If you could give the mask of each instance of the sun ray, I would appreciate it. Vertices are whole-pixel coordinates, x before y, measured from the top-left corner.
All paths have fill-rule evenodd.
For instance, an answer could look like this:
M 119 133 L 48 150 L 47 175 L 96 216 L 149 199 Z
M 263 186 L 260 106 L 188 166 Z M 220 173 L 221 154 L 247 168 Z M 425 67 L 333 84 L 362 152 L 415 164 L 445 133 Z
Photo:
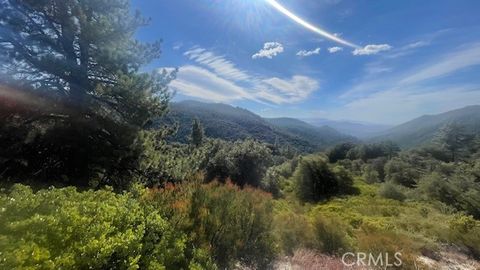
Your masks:
M 275 0 L 266 0 L 268 4 L 269 4 L 283 14 L 297 23 L 306 28 L 324 37 L 341 44 L 354 48 L 359 48 L 361 47 L 336 36 L 335 35 L 317 27 L 308 22 L 304 20 L 287 9 Z

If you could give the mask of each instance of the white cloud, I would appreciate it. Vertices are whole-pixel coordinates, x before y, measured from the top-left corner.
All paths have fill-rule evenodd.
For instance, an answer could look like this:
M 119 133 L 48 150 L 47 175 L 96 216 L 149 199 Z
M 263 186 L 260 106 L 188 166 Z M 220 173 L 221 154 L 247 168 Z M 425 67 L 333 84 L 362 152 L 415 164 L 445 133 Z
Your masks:
M 306 50 L 302 50 L 298 52 L 297 53 L 296 55 L 300 57 L 306 57 L 314 55 L 318 55 L 320 52 L 321 48 L 318 48 L 318 47 L 313 50 L 308 51 Z
M 480 86 L 458 83 L 447 85 L 436 80 L 440 77 L 450 76 L 466 68 L 480 65 L 480 43 L 473 43 L 456 48 L 445 54 L 436 55 L 429 63 L 413 67 L 397 75 L 387 76 L 378 76 L 378 72 L 385 72 L 389 69 L 384 70 L 382 65 L 371 64 L 366 66 L 366 72 L 373 72 L 375 76 L 366 76 L 339 97 L 345 105 L 337 107 L 322 117 L 334 117 L 367 121 L 367 120 L 385 123 L 402 122 L 426 113 L 438 113 L 452 109 L 480 103 Z
M 389 58 L 391 59 L 401 57 L 415 52 L 417 50 L 416 49 L 427 46 L 430 44 L 430 41 L 419 41 L 411 43 L 410 43 L 393 51 L 384 57 Z
M 246 72 L 237 68 L 232 62 L 227 60 L 222 56 L 215 55 L 215 54 L 202 48 L 195 47 L 189 50 L 184 53 L 189 59 L 194 61 L 212 70 L 219 75 L 227 79 L 236 80 L 248 80 L 249 76 Z
M 440 77 L 457 71 L 471 66 L 480 65 L 480 43 L 476 43 L 462 48 L 454 52 L 448 54 L 444 56 L 439 59 L 437 58 L 435 62 L 418 70 L 414 72 L 409 76 L 402 80 L 401 83 L 406 84 L 411 84 Z
M 211 52 L 202 48 L 197 47 L 187 51 L 184 55 L 199 65 L 187 65 L 180 68 L 176 79 L 170 85 L 171 89 L 181 94 L 199 99 L 220 102 L 229 102 L 239 100 L 250 100 L 261 103 L 278 104 L 286 104 L 299 102 L 307 98 L 313 92 L 319 89 L 319 84 L 315 79 L 305 76 L 299 75 L 295 75 L 290 78 L 265 77 L 254 75 L 239 69 L 231 62 L 223 57 L 218 56 Z
M 283 52 L 285 50 L 284 49 L 282 44 L 277 42 L 268 42 L 264 44 L 263 49 L 253 55 L 252 54 L 252 59 L 265 58 L 271 59 L 275 56 Z
M 217 102 L 225 102 L 242 99 L 256 100 L 253 96 L 244 89 L 233 82 L 223 78 L 212 72 L 204 68 L 190 65 L 188 65 L 180 68 L 176 79 L 170 83 L 170 87 L 175 91 L 182 93 L 184 95 L 193 97 L 205 100 L 209 100 Z
M 336 46 L 328 48 L 329 53 L 335 53 L 343 50 L 343 48 L 341 47 Z
M 373 55 L 378 53 L 382 51 L 387 51 L 391 49 L 392 48 L 390 45 L 386 44 L 369 44 L 371 45 L 366 45 L 366 46 L 362 48 L 358 48 L 353 51 L 353 55 Z
M 172 48 L 174 50 L 178 50 L 182 48 L 183 47 L 183 43 L 179 42 L 178 42 L 174 44 Z
M 306 76 L 295 75 L 290 79 L 281 79 L 276 77 L 265 79 L 262 81 L 277 91 L 281 92 L 285 98 L 285 102 L 289 100 L 292 102 L 297 102 L 306 99 L 311 93 L 319 88 L 319 83 L 315 80 Z
M 355 99 L 343 106 L 337 106 L 330 111 L 314 115 L 316 117 L 321 117 L 338 120 L 343 119 L 347 119 L 372 122 L 386 124 L 399 124 L 417 117 L 424 114 L 440 113 L 470 105 L 480 104 L 480 89 L 478 86 L 465 85 L 461 86 L 441 87 L 435 89 L 413 88 L 399 90 L 393 89 L 375 93 L 366 97 Z

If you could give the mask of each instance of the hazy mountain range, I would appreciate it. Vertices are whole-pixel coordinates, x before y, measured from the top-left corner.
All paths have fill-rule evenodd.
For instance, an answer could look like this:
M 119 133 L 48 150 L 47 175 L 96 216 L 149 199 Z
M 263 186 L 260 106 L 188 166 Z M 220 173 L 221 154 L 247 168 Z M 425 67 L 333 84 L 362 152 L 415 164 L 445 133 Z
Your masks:
M 464 126 L 470 132 L 480 132 L 480 105 L 467 107 L 435 115 L 425 115 L 397 126 L 388 126 L 361 122 L 337 121 L 322 119 L 308 119 L 304 121 L 293 118 L 264 118 L 245 109 L 219 103 L 206 103 L 195 101 L 182 101 L 171 104 L 169 113 L 155 124 L 171 124 L 178 123 L 178 131 L 173 139 L 182 142 L 187 142 L 190 134 L 191 124 L 194 118 L 198 118 L 201 122 L 208 137 L 230 140 L 253 138 L 269 143 L 289 144 L 301 151 L 314 151 L 321 150 L 338 143 L 348 141 L 357 142 L 361 139 L 368 142 L 387 140 L 392 140 L 404 148 L 408 148 L 429 142 L 435 135 L 439 128 L 450 122 L 456 122 Z

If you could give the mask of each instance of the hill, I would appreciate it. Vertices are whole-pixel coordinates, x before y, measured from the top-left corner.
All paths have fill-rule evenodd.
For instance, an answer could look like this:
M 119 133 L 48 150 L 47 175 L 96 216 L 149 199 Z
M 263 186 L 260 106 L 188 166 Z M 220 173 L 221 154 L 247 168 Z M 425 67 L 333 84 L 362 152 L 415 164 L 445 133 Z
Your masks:
M 300 120 L 288 118 L 272 119 L 265 119 L 245 109 L 224 104 L 216 103 L 206 103 L 195 101 L 183 101 L 171 104 L 169 113 L 162 119 L 157 121 L 156 125 L 166 124 L 170 125 L 176 123 L 178 124 L 178 131 L 173 140 L 181 142 L 187 142 L 190 134 L 192 122 L 194 118 L 198 118 L 201 122 L 208 137 L 214 138 L 218 138 L 231 141 L 249 138 L 254 138 L 267 143 L 272 143 L 288 144 L 299 150 L 309 152 L 323 149 L 336 143 L 348 140 L 354 140 L 353 137 L 342 134 L 331 128 L 327 127 L 318 128 Z
M 465 127 L 468 132 L 480 133 L 480 105 L 475 105 L 458 109 L 435 115 L 425 115 L 389 129 L 382 134 L 372 139 L 373 141 L 392 140 L 404 148 L 409 148 L 430 142 L 441 127 L 446 124 L 451 122 L 455 122 Z
M 333 120 L 317 118 L 311 118 L 309 119 L 304 119 L 306 122 L 318 127 L 324 126 L 328 126 L 344 134 L 347 134 L 361 139 L 365 139 L 377 136 L 383 132 L 393 127 L 393 126 L 363 122 L 357 122 L 341 120 Z
M 331 127 L 324 125 L 326 126 L 317 127 L 300 120 L 292 118 L 265 118 L 266 121 L 283 132 L 290 135 L 297 136 L 311 142 L 315 142 L 320 145 L 332 145 L 341 141 L 358 141 L 354 137 L 343 134 Z

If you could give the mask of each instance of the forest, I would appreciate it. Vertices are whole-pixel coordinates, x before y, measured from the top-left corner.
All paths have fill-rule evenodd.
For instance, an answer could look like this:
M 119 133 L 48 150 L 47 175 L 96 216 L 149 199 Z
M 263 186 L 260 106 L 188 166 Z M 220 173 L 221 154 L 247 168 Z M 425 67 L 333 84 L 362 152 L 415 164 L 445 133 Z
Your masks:
M 270 132 L 268 139 L 241 134 L 225 139 L 208 136 L 215 128 L 227 130 L 230 126 L 214 126 L 195 118 L 183 129 L 165 117 L 170 108 L 173 95 L 168 86 L 175 79 L 176 71 L 144 71 L 147 64 L 161 56 L 161 42 L 145 43 L 135 39 L 135 32 L 150 21 L 131 9 L 129 0 L 38 0 L 32 1 L 2 0 L 0 12 L 0 269 L 279 269 L 286 264 L 297 265 L 302 269 L 343 269 L 341 258 L 345 252 L 401 253 L 402 264 L 390 267 L 401 269 L 431 269 L 453 254 L 477 265 L 480 258 L 480 134 L 458 122 L 449 122 L 439 128 L 432 139 L 415 147 L 403 148 L 392 140 L 361 141 L 350 136 L 310 144 L 289 133 Z M 182 140 L 171 140 L 180 129 Z

